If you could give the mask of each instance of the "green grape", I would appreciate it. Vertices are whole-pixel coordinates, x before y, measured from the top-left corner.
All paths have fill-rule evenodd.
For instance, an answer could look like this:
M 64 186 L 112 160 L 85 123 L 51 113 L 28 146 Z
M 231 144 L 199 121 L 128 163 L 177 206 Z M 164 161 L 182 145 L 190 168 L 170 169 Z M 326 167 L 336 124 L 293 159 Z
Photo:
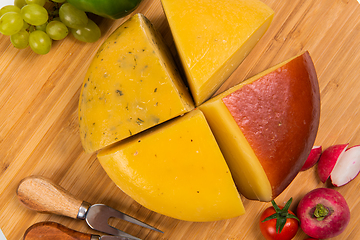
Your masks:
M 63 3 L 67 1 L 65 0 L 51 0 L 54 2 L 59 3 Z
M 35 26 L 36 31 L 37 30 L 40 30 L 44 32 L 46 32 L 46 28 L 48 23 L 47 22 L 41 25 Z
M 44 6 L 46 2 L 46 0 L 25 0 L 26 4 L 32 4 L 30 3 L 36 4 L 42 6 Z
M 20 30 L 19 32 L 15 34 L 10 36 L 10 40 L 14 47 L 19 48 L 17 49 L 22 49 L 26 48 L 29 44 L 29 33 L 25 30 Z
M 93 21 L 89 19 L 87 26 L 82 28 L 74 29 L 70 29 L 71 32 L 75 38 L 81 41 L 91 43 L 96 41 L 101 37 L 101 33 L 100 29 Z
M 47 22 L 48 18 L 48 14 L 47 10 L 43 7 L 39 5 L 35 4 L 32 3 L 25 6 L 21 9 L 21 14 L 24 20 L 28 23 L 32 25 L 38 26 L 43 24 Z
M 29 25 L 29 30 L 28 28 L 29 33 L 30 33 L 36 30 L 36 27 L 33 25 Z
M 59 16 L 61 20 L 67 27 L 72 28 L 79 28 L 84 27 L 86 26 L 88 22 L 88 18 L 85 12 L 81 10 L 80 10 L 71 4 L 69 3 L 65 3 L 63 4 L 62 4 L 59 10 Z
M 4 34 L 5 35 L 12 35 L 18 32 L 22 29 L 23 25 L 23 20 L 20 13 L 14 12 L 8 12 L 6 13 L 0 17 L 0 33 Z
M 36 31 L 31 32 L 29 36 L 29 45 L 31 48 L 35 53 L 43 55 L 48 53 L 50 50 L 52 45 L 52 41 L 48 35 L 44 32 L 39 30 L 34 30 Z
M 26 5 L 26 4 L 25 0 L 14 0 L 14 5 L 21 9 L 22 7 Z
M 0 17 L 4 14 L 8 12 L 16 12 L 20 13 L 21 12 L 20 8 L 16 7 L 18 6 L 10 5 L 9 5 L 2 7 L 0 10 Z
M 49 37 L 54 40 L 59 40 L 63 39 L 68 35 L 69 31 L 67 27 L 64 23 L 57 21 L 52 21 L 47 25 L 46 29 L 46 33 L 50 36 Z
M 23 21 L 23 25 L 22 29 L 25 30 L 27 30 L 30 26 L 27 22 Z

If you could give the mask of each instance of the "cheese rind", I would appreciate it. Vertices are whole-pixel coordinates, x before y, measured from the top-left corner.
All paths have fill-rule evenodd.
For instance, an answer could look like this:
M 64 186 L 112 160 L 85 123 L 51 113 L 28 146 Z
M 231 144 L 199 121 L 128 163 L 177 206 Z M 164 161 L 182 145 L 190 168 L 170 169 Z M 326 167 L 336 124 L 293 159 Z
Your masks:
M 117 186 L 136 201 L 151 210 L 177 219 L 200 222 L 221 220 L 235 217 L 244 214 L 244 208 L 228 167 L 202 112 L 198 110 L 194 110 L 182 116 L 127 139 L 98 153 L 98 159 L 107 173 Z
M 210 97 L 232 73 L 249 53 L 266 31 L 271 23 L 274 12 L 266 5 L 260 1 L 256 0 L 233 0 L 224 2 L 217 0 L 206 1 L 202 0 L 184 1 L 162 0 L 162 5 L 170 26 L 171 31 L 196 105 L 199 105 Z
M 269 201 L 277 196 L 290 184 L 302 167 L 314 143 L 319 123 L 320 111 L 320 99 L 319 88 L 315 69 L 309 54 L 305 53 L 288 60 L 269 69 L 239 84 L 210 100 L 199 107 L 206 116 L 233 175 L 240 192 L 247 198 Z M 246 138 L 246 141 L 234 141 L 233 134 L 240 139 Z M 249 145 L 252 150 L 244 159 L 237 155 L 246 155 L 249 151 Z M 237 151 L 243 154 L 232 154 Z M 254 191 L 249 191 L 249 185 Z M 260 164 L 262 170 L 258 169 Z M 237 127 L 237 131 L 233 130 Z
M 193 101 L 175 66 L 172 58 L 161 37 L 146 17 L 140 14 L 136 14 L 120 26 L 104 43 L 99 49 L 89 68 L 84 81 L 79 102 L 79 112 L 80 134 L 83 146 L 87 153 L 91 153 L 165 121 L 185 113 L 193 109 Z

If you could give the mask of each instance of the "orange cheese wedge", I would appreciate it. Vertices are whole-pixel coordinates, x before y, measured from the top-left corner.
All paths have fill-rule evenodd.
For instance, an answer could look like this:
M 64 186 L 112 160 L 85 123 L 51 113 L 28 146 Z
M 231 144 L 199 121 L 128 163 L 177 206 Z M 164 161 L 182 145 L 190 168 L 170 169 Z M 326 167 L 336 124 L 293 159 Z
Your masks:
M 204 113 L 218 142 L 234 178 L 236 184 L 240 192 L 247 198 L 265 201 L 270 201 L 280 194 L 291 182 L 300 170 L 310 152 L 315 140 L 319 123 L 320 111 L 320 98 L 318 82 L 314 66 L 309 54 L 306 52 L 269 69 L 241 83 L 210 100 L 199 107 Z

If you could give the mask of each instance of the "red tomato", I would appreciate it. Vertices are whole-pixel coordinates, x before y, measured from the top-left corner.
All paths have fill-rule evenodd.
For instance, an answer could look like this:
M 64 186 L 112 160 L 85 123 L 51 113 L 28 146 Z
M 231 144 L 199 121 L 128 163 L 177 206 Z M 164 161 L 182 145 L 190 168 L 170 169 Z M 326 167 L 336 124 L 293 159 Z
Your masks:
M 281 212 L 275 210 L 274 206 L 273 207 L 268 207 L 261 215 L 259 223 L 260 225 L 260 229 L 264 237 L 268 240 L 291 240 L 296 234 L 298 230 L 299 226 L 299 222 L 297 219 L 287 217 L 290 215 L 284 216 L 287 214 L 295 215 L 292 211 L 288 210 L 287 211 L 287 212 L 282 209 L 285 207 L 279 206 L 275 206 L 283 213 L 279 213 Z M 285 224 L 280 232 L 277 231 L 276 222 L 279 221 L 279 218 L 271 219 L 266 221 L 262 221 L 266 218 L 272 215 L 277 213 L 277 211 L 280 215 L 280 219 L 282 215 L 282 217 Z M 276 202 L 273 202 L 273 206 L 275 203 Z

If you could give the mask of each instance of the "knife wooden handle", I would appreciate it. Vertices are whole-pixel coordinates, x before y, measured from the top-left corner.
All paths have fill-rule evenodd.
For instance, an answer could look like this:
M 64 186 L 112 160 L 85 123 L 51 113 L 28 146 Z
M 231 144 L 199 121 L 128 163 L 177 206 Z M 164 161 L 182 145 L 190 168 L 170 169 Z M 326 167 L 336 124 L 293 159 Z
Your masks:
M 33 210 L 41 212 L 47 212 L 70 217 L 76 219 L 82 202 L 74 197 L 64 189 L 58 185 L 47 179 L 43 177 L 37 176 L 31 176 L 23 179 L 20 183 L 17 189 L 17 195 L 19 199 L 24 205 Z
M 56 239 L 57 240 L 89 240 L 93 239 L 94 235 L 78 232 L 74 230 L 68 228 L 60 224 L 53 222 L 41 222 L 35 224 L 28 228 L 24 235 L 24 240 L 36 240 L 40 239 L 45 240 L 52 240 Z M 96 238 L 94 239 L 98 239 L 100 238 Z

